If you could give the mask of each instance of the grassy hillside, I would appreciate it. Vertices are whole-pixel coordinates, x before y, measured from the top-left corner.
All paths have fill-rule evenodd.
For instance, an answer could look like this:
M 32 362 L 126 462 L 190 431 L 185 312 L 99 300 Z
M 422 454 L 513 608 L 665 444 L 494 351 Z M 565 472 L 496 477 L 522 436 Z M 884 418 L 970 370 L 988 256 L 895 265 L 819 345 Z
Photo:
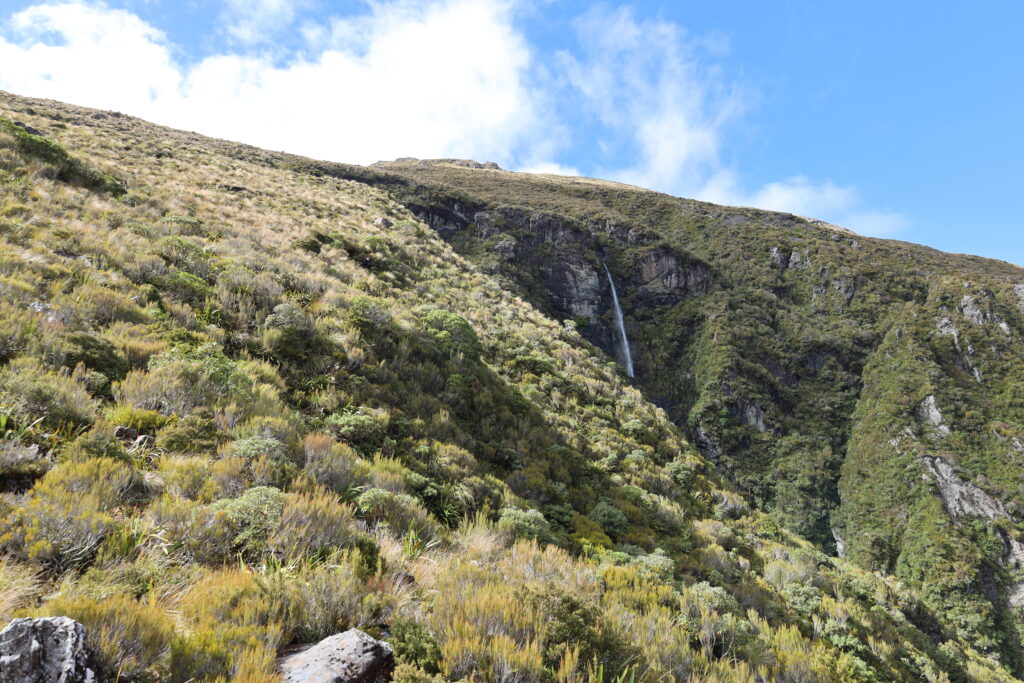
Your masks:
M 868 352 L 898 334 L 875 327 L 830 348 L 826 375 L 799 375 L 793 394 L 849 376 L 833 407 L 809 408 L 806 434 L 790 445 L 792 474 L 762 482 L 787 427 L 806 416 L 763 405 L 779 439 L 749 434 L 729 417 L 728 400 L 772 387 L 770 375 L 736 372 L 771 355 L 797 363 L 784 335 L 769 349 L 741 345 L 739 320 L 771 314 L 776 299 L 796 308 L 840 305 L 833 295 L 804 301 L 813 284 L 774 270 L 771 257 L 714 227 L 712 207 L 601 183 L 540 179 L 442 164 L 401 171 L 328 165 L 161 128 L 127 117 L 3 94 L 0 108 L 0 622 L 16 615 L 63 614 L 82 621 L 109 677 L 125 680 L 273 680 L 274 658 L 288 647 L 357 626 L 394 644 L 401 681 L 733 680 L 738 681 L 1009 680 L 1006 638 L 977 641 L 987 622 L 961 628 L 936 610 L 935 597 L 827 554 L 783 525 L 816 531 L 824 487 L 802 459 L 805 447 L 821 448 L 820 479 L 834 487 L 840 453 L 875 453 L 850 423 L 831 426 L 831 415 L 847 415 L 861 393 L 860 374 L 840 363 L 849 352 L 866 368 Z M 508 202 L 608 228 L 594 237 L 623 287 L 641 375 L 634 387 L 600 345 L 607 344 L 607 309 L 566 323 L 536 277 L 560 246 L 535 240 L 521 261 L 495 258 L 490 242 L 449 226 L 453 177 L 482 205 L 502 203 L 484 190 L 510 192 Z M 665 287 L 636 288 L 625 273 L 653 254 L 655 263 L 708 274 L 679 298 Z M 855 249 L 795 220 L 774 239 L 812 250 L 814 258 Z M 627 210 L 676 221 L 671 205 L 691 216 L 663 234 L 636 230 Z M 700 424 L 719 450 L 716 469 L 683 435 Z M 823 350 L 830 337 L 796 314 L 770 322 L 789 335 L 813 328 Z M 861 558 L 847 520 L 849 555 L 871 570 L 935 571 Z M 495 218 L 504 235 L 529 243 L 513 212 Z M 1010 279 L 1016 270 L 963 258 L 963 267 Z M 744 297 L 743 278 L 774 283 L 755 298 Z M 681 246 L 689 234 L 703 234 L 708 255 Z M 796 490 L 789 513 L 776 503 L 786 484 Z M 744 254 L 760 265 L 727 272 Z M 909 272 L 894 277 L 915 301 Z M 563 223 L 547 221 L 546 233 L 568 235 Z M 625 202 L 599 211 L 595 197 Z M 980 524 L 970 543 L 993 538 Z M 882 247 L 863 240 L 864 259 Z M 871 305 L 856 303 L 867 327 Z M 752 509 L 739 490 L 770 511 Z

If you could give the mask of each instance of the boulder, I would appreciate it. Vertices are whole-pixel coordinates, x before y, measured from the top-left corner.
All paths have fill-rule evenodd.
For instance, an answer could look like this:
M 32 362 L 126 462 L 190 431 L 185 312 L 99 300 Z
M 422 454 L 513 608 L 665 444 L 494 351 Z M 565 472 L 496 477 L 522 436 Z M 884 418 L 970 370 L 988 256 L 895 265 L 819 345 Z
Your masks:
M 386 683 L 390 680 L 395 666 L 392 647 L 388 644 L 377 640 L 356 628 L 345 632 L 333 635 L 302 651 L 282 659 L 280 666 L 283 681 L 288 683 Z
M 0 683 L 91 683 L 97 680 L 94 664 L 86 645 L 83 625 L 69 617 L 33 618 L 16 619 L 0 632 Z
M 131 427 L 122 425 L 117 425 L 114 430 L 114 436 L 125 441 L 133 442 L 139 437 L 139 432 L 135 429 Z

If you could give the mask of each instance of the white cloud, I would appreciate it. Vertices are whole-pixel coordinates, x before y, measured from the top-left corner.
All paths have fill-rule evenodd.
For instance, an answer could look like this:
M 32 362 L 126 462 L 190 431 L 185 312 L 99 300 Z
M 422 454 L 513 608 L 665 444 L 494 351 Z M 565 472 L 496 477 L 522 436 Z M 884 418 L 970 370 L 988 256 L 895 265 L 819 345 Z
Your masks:
M 856 188 L 849 186 L 840 186 L 830 181 L 816 183 L 802 175 L 767 184 L 751 193 L 744 192 L 738 185 L 735 174 L 729 171 L 722 171 L 714 175 L 697 194 L 704 200 L 727 205 L 755 207 L 826 220 L 864 235 L 883 236 L 895 234 L 909 227 L 910 221 L 898 213 L 867 210 Z
M 544 174 L 549 174 L 565 176 L 580 176 L 581 174 L 578 169 L 552 162 L 541 162 L 520 167 L 514 170 L 525 173 Z
M 225 29 L 229 35 L 244 43 L 256 43 L 276 32 L 283 30 L 292 24 L 298 10 L 309 4 L 301 0 L 227 0 L 223 16 L 225 20 Z
M 865 234 L 889 234 L 907 227 L 908 221 L 897 214 L 865 210 L 856 188 L 797 176 L 750 191 L 743 189 L 735 171 L 721 162 L 721 153 L 730 125 L 749 109 L 756 95 L 739 87 L 729 85 L 713 64 L 713 58 L 728 51 L 727 41 L 719 36 L 704 38 L 689 36 L 674 23 L 637 20 L 629 8 L 613 10 L 598 6 L 576 22 L 583 56 L 562 52 L 559 56 L 568 78 L 586 105 L 619 144 L 598 143 L 599 149 L 609 156 L 634 158 L 636 162 L 623 166 L 610 165 L 602 169 L 601 175 L 635 185 L 723 204 L 759 207 L 825 219 Z
M 729 46 L 721 37 L 696 38 L 670 22 L 638 20 L 629 9 L 594 8 L 575 21 L 579 50 L 562 50 L 549 60 L 516 28 L 515 17 L 525 0 L 370 0 L 364 13 L 303 23 L 299 12 L 314 0 L 225 0 L 223 30 L 246 49 L 222 52 L 190 64 L 179 63 L 165 34 L 129 12 L 78 1 L 33 6 L 12 16 L 0 41 L 0 88 L 31 96 L 49 97 L 87 106 L 118 110 L 168 125 L 319 158 L 360 163 L 403 156 L 472 158 L 497 161 L 506 167 L 574 176 L 581 171 L 559 161 L 562 151 L 591 147 L 602 160 L 585 169 L 586 174 L 719 203 L 755 206 L 813 216 L 871 234 L 891 233 L 907 225 L 902 216 L 867 209 L 854 188 L 797 176 L 749 191 L 720 157 L 731 127 L 750 106 L 755 95 L 730 83 L 714 65 Z M 303 47 L 284 56 L 267 38 L 295 25 Z
M 743 95 L 736 89 L 723 88 L 719 76 L 705 68 L 699 56 L 705 47 L 700 40 L 690 38 L 674 23 L 637 20 L 629 8 L 613 10 L 598 6 L 575 22 L 583 55 L 561 52 L 560 59 L 568 78 L 589 110 L 594 110 L 599 121 L 617 139 L 632 142 L 624 151 L 621 143 L 605 149 L 614 156 L 632 156 L 636 161 L 624 167 L 610 166 L 604 170 L 610 176 L 632 184 L 672 192 L 693 191 L 718 167 L 723 127 L 743 109 Z M 713 46 L 716 51 L 723 49 L 719 40 Z
M 175 91 L 182 76 L 173 63 L 162 33 L 130 13 L 118 10 L 98 9 L 78 4 L 33 6 L 13 16 L 9 31 L 17 37 L 16 43 L 0 40 L 0 87 L 21 94 L 43 96 L 91 106 L 149 114 L 153 100 Z
M 176 64 L 162 33 L 128 12 L 75 3 L 38 5 L 15 15 L 10 22 L 11 41 L 0 40 L 0 87 L 25 95 L 51 97 L 89 106 L 117 109 L 161 123 L 268 147 L 319 157 L 363 163 L 401 156 L 477 156 L 509 162 L 537 135 L 539 100 L 532 95 L 527 82 L 531 56 L 525 41 L 512 27 L 509 4 L 498 0 L 448 0 L 441 2 L 372 4 L 370 13 L 359 18 L 360 41 L 334 42 L 311 57 L 298 57 L 281 66 L 265 56 L 215 55 L 188 67 Z

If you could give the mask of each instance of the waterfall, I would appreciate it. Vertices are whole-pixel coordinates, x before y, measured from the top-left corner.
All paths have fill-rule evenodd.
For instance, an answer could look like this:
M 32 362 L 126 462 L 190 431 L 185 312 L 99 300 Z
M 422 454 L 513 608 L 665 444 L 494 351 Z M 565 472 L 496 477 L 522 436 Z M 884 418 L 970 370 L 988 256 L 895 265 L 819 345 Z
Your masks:
M 621 348 L 626 364 L 626 373 L 629 378 L 635 378 L 632 355 L 623 316 L 618 297 L 614 281 L 606 262 L 602 260 L 603 265 L 610 285 L 613 301 L 616 320 L 619 330 L 621 341 Z

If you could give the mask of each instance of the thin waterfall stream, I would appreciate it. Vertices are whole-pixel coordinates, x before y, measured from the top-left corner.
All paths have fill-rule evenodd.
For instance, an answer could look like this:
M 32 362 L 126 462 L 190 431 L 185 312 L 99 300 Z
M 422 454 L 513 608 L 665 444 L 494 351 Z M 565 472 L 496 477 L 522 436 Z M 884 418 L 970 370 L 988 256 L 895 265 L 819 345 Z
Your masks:
M 602 260 L 603 265 L 610 285 L 613 301 L 616 320 L 619 330 L 621 341 L 622 352 L 626 363 L 626 373 L 629 378 L 635 378 L 632 355 L 624 321 L 622 310 L 620 305 L 614 280 L 606 262 Z

